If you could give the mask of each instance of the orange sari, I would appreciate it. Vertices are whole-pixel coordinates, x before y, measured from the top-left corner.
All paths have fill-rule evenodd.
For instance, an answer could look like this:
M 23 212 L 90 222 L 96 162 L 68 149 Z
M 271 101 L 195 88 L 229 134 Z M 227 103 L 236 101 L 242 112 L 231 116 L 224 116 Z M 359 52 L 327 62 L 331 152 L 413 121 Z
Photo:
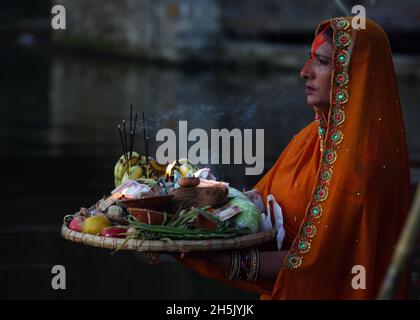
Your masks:
M 237 281 L 230 284 L 262 293 L 261 299 L 373 299 L 377 294 L 390 261 L 408 210 L 409 182 L 408 158 L 400 103 L 388 38 L 381 27 L 368 19 L 364 30 L 352 30 L 350 18 L 333 18 L 320 24 L 315 34 L 330 24 L 333 29 L 333 71 L 331 81 L 332 86 L 330 99 L 331 107 L 328 114 L 324 114 L 315 106 L 316 120 L 296 135 L 288 145 L 271 169 L 256 186 L 265 198 L 269 193 L 273 194 L 283 209 L 286 236 L 283 249 L 288 251 L 283 267 L 279 271 L 275 283 L 268 284 L 259 282 L 249 284 Z M 222 271 L 191 259 L 185 259 L 185 264 L 205 275 L 225 282 Z M 365 272 L 365 289 L 353 288 L 354 277 L 361 276 L 360 269 L 354 273 L 354 266 L 362 266 Z M 409 284 L 406 278 L 401 285 L 399 297 L 406 298 Z

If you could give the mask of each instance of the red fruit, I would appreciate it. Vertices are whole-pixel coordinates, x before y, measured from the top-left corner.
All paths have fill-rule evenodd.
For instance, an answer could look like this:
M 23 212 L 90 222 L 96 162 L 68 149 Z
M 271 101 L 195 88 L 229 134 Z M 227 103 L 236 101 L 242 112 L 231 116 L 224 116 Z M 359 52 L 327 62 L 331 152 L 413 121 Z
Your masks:
M 82 230 L 84 218 L 80 217 L 74 217 L 69 224 L 69 228 L 72 230 L 79 232 L 82 232 Z
M 195 227 L 198 228 L 202 229 L 211 230 L 213 231 L 217 229 L 217 222 L 214 220 L 203 215 L 199 214 L 196 219 L 194 223 Z
M 122 227 L 110 227 L 103 229 L 103 231 L 99 234 L 102 236 L 106 237 L 121 238 L 125 238 L 128 228 Z

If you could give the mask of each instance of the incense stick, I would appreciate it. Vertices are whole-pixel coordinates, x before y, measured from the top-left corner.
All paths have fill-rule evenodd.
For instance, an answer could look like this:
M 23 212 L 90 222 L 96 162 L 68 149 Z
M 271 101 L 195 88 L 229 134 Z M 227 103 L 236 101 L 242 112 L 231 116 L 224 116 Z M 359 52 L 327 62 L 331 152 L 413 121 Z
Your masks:
M 132 123 L 133 119 L 132 118 L 132 103 L 130 106 L 130 116 L 129 133 L 130 137 L 129 144 L 129 157 L 131 160 L 132 154 L 132 142 L 133 138 Z
M 126 153 L 128 152 L 127 145 L 126 130 L 125 120 L 123 120 L 123 129 L 124 137 L 123 135 L 124 139 L 124 144 L 126 152 Z M 125 154 L 126 161 L 128 161 L 128 155 Z
M 147 131 L 146 127 L 145 116 L 144 111 L 142 112 L 143 124 L 143 128 L 144 140 L 144 144 L 146 160 L 146 164 L 148 164 L 148 142 Z
M 149 162 L 148 145 L 148 139 L 146 126 L 144 110 L 142 113 L 143 118 L 143 122 L 144 128 L 143 127 L 144 137 L 144 142 L 146 161 L 146 177 L 149 178 Z
M 130 160 L 132 158 L 133 146 L 133 132 L 131 129 L 130 134 L 130 144 L 128 154 L 129 152 L 129 156 Z
M 148 166 L 149 162 L 149 155 L 148 144 L 149 138 L 147 135 L 146 140 L 146 152 L 145 150 L 146 154 L 146 163 Z
M 125 155 L 124 143 L 122 135 L 121 127 L 118 123 L 118 129 L 121 143 L 122 151 L 123 151 L 123 155 Z M 125 159 L 125 156 L 124 157 Z
M 130 106 L 130 133 L 132 129 L 132 103 Z
M 135 140 L 136 129 L 137 123 L 137 112 L 135 115 L 134 123 L 134 127 L 132 133 L 132 138 L 131 151 L 131 155 L 132 157 L 133 148 Z

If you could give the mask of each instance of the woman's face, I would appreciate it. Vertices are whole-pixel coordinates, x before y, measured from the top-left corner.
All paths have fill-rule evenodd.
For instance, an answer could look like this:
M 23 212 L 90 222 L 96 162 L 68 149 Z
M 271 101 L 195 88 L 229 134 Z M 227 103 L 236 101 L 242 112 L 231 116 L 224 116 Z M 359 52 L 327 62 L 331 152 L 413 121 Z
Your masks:
M 302 78 L 306 80 L 306 86 L 307 104 L 311 106 L 316 106 L 327 111 L 330 106 L 331 73 L 333 68 L 332 63 L 333 46 L 330 41 L 326 41 L 312 52 L 309 59 L 301 70 L 300 75 Z

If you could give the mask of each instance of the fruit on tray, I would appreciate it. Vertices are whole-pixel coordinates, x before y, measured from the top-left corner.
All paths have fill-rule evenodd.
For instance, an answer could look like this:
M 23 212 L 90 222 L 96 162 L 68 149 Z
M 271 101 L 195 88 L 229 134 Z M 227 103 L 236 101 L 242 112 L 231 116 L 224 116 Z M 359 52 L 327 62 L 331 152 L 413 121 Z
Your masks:
M 105 228 L 113 226 L 111 222 L 106 216 L 101 214 L 97 214 L 86 219 L 83 224 L 82 232 L 94 235 L 97 235 L 101 233 Z
M 114 167 L 114 179 L 115 187 L 117 187 L 129 179 L 132 180 L 147 180 L 156 181 L 168 174 L 173 178 L 175 170 L 183 177 L 192 177 L 197 170 L 197 167 L 188 160 L 184 158 L 177 161 L 172 165 L 168 173 L 168 164 L 161 164 L 151 157 L 146 162 L 146 156 L 140 155 L 134 151 L 133 152 L 123 155 L 121 155 Z
M 130 158 L 129 159 L 128 154 L 122 155 L 121 156 L 118 160 L 114 167 L 114 178 L 115 186 L 119 186 L 121 183 L 125 173 L 127 170 L 129 166 L 134 166 L 139 160 L 140 156 L 137 152 L 133 151 Z

